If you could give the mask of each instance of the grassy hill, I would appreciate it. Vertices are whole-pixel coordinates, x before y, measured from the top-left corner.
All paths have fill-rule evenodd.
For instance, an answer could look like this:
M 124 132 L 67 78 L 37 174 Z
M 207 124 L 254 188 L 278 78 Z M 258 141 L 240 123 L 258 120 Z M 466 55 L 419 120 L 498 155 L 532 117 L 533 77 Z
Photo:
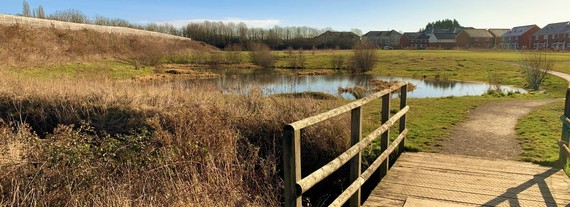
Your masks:
M 106 59 L 130 61 L 134 64 L 149 65 L 156 64 L 160 58 L 167 55 L 188 54 L 195 52 L 218 50 L 209 45 L 186 38 L 141 30 L 126 28 L 90 25 L 31 18 L 0 15 L 0 40 L 2 40 L 2 47 L 0 47 L 0 67 L 24 68 L 80 62 L 92 61 Z

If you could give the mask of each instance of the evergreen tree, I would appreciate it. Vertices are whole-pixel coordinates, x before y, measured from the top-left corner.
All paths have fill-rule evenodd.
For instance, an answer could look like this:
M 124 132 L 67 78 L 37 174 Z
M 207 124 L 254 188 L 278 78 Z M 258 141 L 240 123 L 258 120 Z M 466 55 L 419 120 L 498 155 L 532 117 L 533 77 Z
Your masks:
M 435 28 L 440 29 L 449 29 L 458 27 L 462 27 L 456 19 L 450 20 L 452 19 L 446 19 L 442 20 L 438 20 L 434 22 L 429 22 L 424 29 L 420 29 L 420 32 L 422 32 L 426 30 Z

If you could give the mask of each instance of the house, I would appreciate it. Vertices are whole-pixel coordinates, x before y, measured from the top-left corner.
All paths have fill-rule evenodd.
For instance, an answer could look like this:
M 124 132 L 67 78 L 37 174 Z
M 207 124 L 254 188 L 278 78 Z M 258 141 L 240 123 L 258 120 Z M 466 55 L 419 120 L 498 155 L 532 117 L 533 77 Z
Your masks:
M 315 38 L 315 46 L 320 49 L 352 49 L 356 44 L 360 42 L 360 36 L 359 36 L 352 32 L 342 32 L 326 31 L 320 35 Z
M 532 40 L 532 35 L 541 29 L 536 25 L 527 25 L 525 26 L 521 26 L 515 27 L 510 30 L 502 35 L 502 39 L 500 44 L 500 48 L 509 49 L 525 49 L 533 47 Z
M 429 40 L 430 36 L 429 36 L 425 33 L 421 33 L 420 35 L 413 39 L 411 39 L 410 44 L 411 44 L 410 47 L 420 49 L 425 49 L 431 46 L 429 44 Z
M 402 35 L 402 34 L 394 30 L 390 30 L 392 31 L 371 31 L 365 34 L 362 38 L 362 40 L 366 42 L 376 46 L 382 48 L 386 46 L 398 47 L 399 45 L 399 41 Z
M 570 50 L 570 22 L 560 22 L 556 23 L 549 24 L 532 35 L 533 44 L 533 48 L 539 49 L 542 48 L 549 48 L 557 50 Z
M 489 31 L 493 36 L 494 37 L 493 40 L 492 45 L 493 43 L 493 47 L 498 47 L 496 46 L 500 45 L 502 39 L 502 35 L 511 30 L 509 29 L 489 29 Z
M 452 28 L 450 29 L 430 29 L 425 31 L 424 34 L 428 35 L 429 37 L 429 47 L 434 48 L 440 48 L 449 49 L 457 47 L 456 39 L 458 35 L 463 29 L 464 28 Z
M 466 48 L 491 48 L 493 45 L 494 40 L 493 42 L 494 37 L 488 30 L 484 29 L 464 29 L 457 35 L 456 39 L 456 43 L 457 47 Z
M 407 32 L 403 33 L 399 41 L 400 43 L 400 48 L 410 48 L 412 44 L 412 40 L 414 40 L 422 34 L 423 33 L 415 32 Z

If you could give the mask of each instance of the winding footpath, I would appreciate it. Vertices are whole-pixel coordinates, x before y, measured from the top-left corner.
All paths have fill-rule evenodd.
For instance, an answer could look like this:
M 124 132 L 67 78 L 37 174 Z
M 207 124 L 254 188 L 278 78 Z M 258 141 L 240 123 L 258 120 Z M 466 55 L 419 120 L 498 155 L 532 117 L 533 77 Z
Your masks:
M 542 100 L 519 100 L 492 102 L 483 105 L 473 110 L 469 111 L 468 119 L 452 128 L 450 138 L 441 144 L 440 152 L 446 154 L 453 154 L 504 159 L 517 159 L 520 155 L 522 151 L 519 142 L 516 137 L 516 133 L 515 129 L 518 119 L 529 113 L 533 109 L 542 105 L 554 102 L 560 99 L 544 99 Z M 549 73 L 567 80 L 570 84 L 570 75 L 555 71 L 550 71 Z

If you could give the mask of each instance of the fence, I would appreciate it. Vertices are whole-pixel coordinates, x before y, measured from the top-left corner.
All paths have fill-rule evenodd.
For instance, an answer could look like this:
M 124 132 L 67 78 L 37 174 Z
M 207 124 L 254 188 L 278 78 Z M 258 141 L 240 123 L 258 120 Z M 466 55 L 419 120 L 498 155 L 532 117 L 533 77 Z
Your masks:
M 284 127 L 285 135 L 283 144 L 284 150 L 283 154 L 284 164 L 285 196 L 285 207 L 295 206 L 300 207 L 302 204 L 302 194 L 321 181 L 336 171 L 345 164 L 350 161 L 350 179 L 351 185 L 338 197 L 332 202 L 331 206 L 342 206 L 346 201 L 350 200 L 350 206 L 360 206 L 361 202 L 360 188 L 371 176 L 375 172 L 379 169 L 381 176 L 386 174 L 389 168 L 389 155 L 398 148 L 400 152 L 404 150 L 404 140 L 408 131 L 406 127 L 406 112 L 410 109 L 407 105 L 407 83 L 399 83 L 391 88 L 378 92 L 367 97 L 318 115 L 307 118 L 290 124 Z M 351 141 L 352 147 L 324 166 L 303 178 L 301 174 L 301 137 L 302 129 L 320 122 L 347 112 L 351 110 Z M 382 98 L 382 108 L 381 117 L 382 125 L 362 140 L 362 106 L 378 98 Z M 361 151 L 379 137 L 380 135 L 381 148 L 382 154 L 361 174 Z M 396 91 L 400 88 L 400 111 L 390 118 L 390 101 L 392 92 Z M 399 119 L 399 135 L 390 146 L 389 144 L 389 130 Z

